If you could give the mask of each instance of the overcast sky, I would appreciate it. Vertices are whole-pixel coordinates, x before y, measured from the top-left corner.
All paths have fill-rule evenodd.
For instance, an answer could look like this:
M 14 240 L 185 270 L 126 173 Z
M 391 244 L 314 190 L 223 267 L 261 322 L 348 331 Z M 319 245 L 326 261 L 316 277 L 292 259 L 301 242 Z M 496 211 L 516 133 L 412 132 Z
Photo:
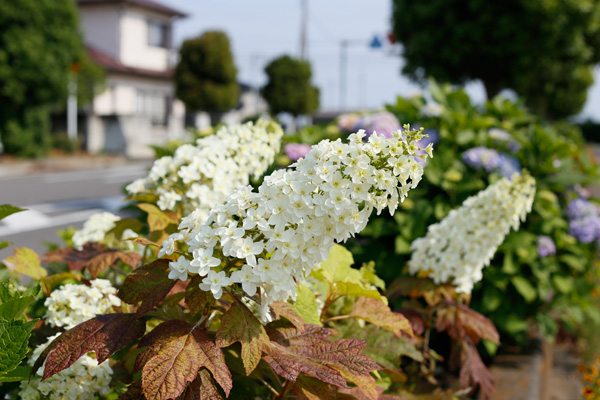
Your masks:
M 391 0 L 309 0 L 308 57 L 313 69 L 313 81 L 321 89 L 321 110 L 337 109 L 340 104 L 340 40 L 351 40 L 356 43 L 348 48 L 346 103 L 348 109 L 376 109 L 394 101 L 397 95 L 405 96 L 423 89 L 400 75 L 402 60 L 385 41 L 383 48 L 373 50 L 367 46 L 374 35 L 385 36 L 390 29 Z M 255 86 L 260 86 L 265 83 L 264 66 L 271 60 L 285 53 L 298 58 L 300 51 L 301 0 L 161 0 L 162 2 L 188 14 L 187 18 L 177 21 L 174 26 L 174 38 L 177 46 L 186 38 L 196 36 L 207 30 L 216 29 L 225 31 L 230 38 L 240 81 Z M 600 84 L 596 84 L 590 91 L 583 115 L 600 121 Z M 484 90 L 480 83 L 469 84 L 467 90 L 474 101 L 481 102 L 484 98 Z M 596 69 L 596 81 L 600 83 L 600 69 Z

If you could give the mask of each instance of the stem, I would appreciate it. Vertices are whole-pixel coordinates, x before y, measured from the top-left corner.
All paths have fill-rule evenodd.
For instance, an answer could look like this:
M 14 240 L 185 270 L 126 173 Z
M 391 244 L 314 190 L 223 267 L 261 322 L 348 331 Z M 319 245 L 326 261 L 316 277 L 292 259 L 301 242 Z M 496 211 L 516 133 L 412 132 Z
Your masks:
M 278 396 L 273 400 L 283 400 L 285 397 L 285 395 L 292 381 L 288 380 L 286 380 L 286 382 Z
M 142 258 L 141 264 L 144 265 L 146 264 L 148 249 L 149 249 L 149 245 L 146 245 L 144 248 L 144 250 Z
M 325 323 L 333 321 L 345 319 L 352 318 L 354 317 L 350 315 L 340 315 L 342 316 L 337 316 L 328 318 L 324 320 L 321 321 L 324 323 Z
M 279 393 L 270 385 L 263 379 L 261 377 L 257 377 L 258 380 L 263 384 L 270 390 L 274 393 L 275 396 L 279 396 Z
M 339 297 L 336 296 L 332 297 L 331 294 L 329 294 L 326 300 L 321 313 L 320 318 L 323 321 L 325 319 L 325 315 L 328 309 L 332 303 L 336 301 Z

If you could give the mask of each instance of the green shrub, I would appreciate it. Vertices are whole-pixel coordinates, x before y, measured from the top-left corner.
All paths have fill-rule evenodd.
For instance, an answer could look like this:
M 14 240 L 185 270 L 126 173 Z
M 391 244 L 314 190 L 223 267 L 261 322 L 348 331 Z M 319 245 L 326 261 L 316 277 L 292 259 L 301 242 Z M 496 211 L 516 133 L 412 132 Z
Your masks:
M 478 146 L 483 146 L 514 159 L 536 179 L 538 188 L 532 211 L 518 232 L 511 233 L 499 249 L 489 267 L 485 268 L 483 280 L 476 286 L 472 296 L 472 307 L 491 318 L 509 342 L 526 343 L 531 325 L 536 325 L 546 336 L 553 337 L 561 326 L 573 330 L 587 320 L 600 321 L 600 312 L 594 305 L 592 291 L 598 282 L 597 259 L 598 246 L 595 240 L 588 244 L 582 243 L 570 234 L 565 210 L 569 201 L 577 197 L 581 187 L 598 183 L 598 169 L 591 161 L 579 129 L 567 123 L 550 124 L 535 117 L 519 104 L 500 98 L 489 101 L 480 109 L 471 104 L 469 97 L 461 90 L 453 90 L 448 86 L 439 86 L 432 81 L 431 94 L 438 106 L 428 105 L 424 97 L 400 98 L 388 108 L 400 121 L 435 129 L 430 133 L 440 136 L 435 146 L 434 156 L 425 168 L 423 180 L 393 217 L 383 215 L 373 220 L 350 247 L 359 261 L 375 260 L 380 276 L 389 282 L 407 273 L 406 264 L 411 254 L 411 244 L 415 239 L 425 236 L 428 226 L 440 220 L 467 198 L 500 178 L 502 171 L 474 168 L 463 160 L 463 152 Z M 544 257 L 538 256 L 537 243 L 539 236 L 549 236 L 556 244 L 556 254 Z M 507 140 L 494 139 L 490 129 L 498 129 L 507 134 Z
M 25 158 L 33 158 L 46 156 L 51 146 L 50 123 L 49 115 L 47 109 L 43 107 L 29 109 L 21 116 L 15 115 L 7 121 L 3 121 L 3 126 L 0 128 L 1 140 L 3 144 L 5 153 Z

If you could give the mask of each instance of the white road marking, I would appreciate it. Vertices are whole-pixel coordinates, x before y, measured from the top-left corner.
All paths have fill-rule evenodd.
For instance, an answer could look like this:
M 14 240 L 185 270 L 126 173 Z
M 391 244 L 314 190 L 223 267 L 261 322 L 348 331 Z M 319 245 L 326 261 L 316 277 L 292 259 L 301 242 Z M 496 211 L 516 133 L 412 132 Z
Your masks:
M 92 215 L 104 211 L 102 208 L 95 208 L 51 217 L 47 216 L 40 212 L 32 209 L 19 213 L 14 214 L 8 217 L 3 220 L 5 226 L 0 226 L 0 237 L 12 235 L 18 233 L 38 230 L 46 228 L 76 223 L 84 221 Z

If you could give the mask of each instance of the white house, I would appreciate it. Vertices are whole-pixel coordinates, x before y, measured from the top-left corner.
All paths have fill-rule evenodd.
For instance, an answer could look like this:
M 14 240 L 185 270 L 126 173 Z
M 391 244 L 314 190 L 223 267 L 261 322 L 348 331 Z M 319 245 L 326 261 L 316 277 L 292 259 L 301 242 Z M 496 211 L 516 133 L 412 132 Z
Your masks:
M 154 154 L 148 146 L 152 144 L 163 144 L 169 139 L 182 135 L 184 131 L 185 108 L 182 102 L 175 98 L 172 78 L 174 54 L 171 43 L 173 22 L 186 14 L 151 0 L 76 0 L 79 8 L 82 29 L 91 58 L 107 71 L 106 90 L 97 96 L 87 111 L 85 127 L 87 150 L 91 152 L 119 152 L 131 157 L 145 157 Z

